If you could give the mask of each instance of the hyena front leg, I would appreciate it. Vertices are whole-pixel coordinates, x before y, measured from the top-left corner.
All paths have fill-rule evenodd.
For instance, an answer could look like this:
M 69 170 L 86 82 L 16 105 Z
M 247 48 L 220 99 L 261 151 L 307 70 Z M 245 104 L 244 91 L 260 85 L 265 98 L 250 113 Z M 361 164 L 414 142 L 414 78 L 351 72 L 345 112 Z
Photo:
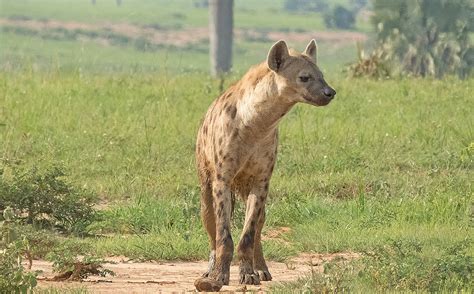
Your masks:
M 248 196 L 246 204 L 246 213 L 244 226 L 239 244 L 237 250 L 240 262 L 239 272 L 241 284 L 251 284 L 258 285 L 260 282 L 259 275 L 255 273 L 254 256 L 254 251 L 258 221 L 261 217 L 263 213 L 266 196 L 266 191 L 264 187 L 258 187 L 253 189 Z
M 233 255 L 233 243 L 230 226 L 231 222 L 231 214 L 232 206 L 230 185 L 225 181 L 221 179 L 216 179 L 213 184 L 213 191 L 214 206 L 216 225 L 216 254 L 214 267 L 209 275 L 209 277 L 221 282 L 225 285 L 229 285 L 230 273 L 230 266 Z
M 265 220 L 265 205 L 262 209 L 262 213 L 259 220 L 257 224 L 257 229 L 255 234 L 254 257 L 254 270 L 257 275 L 261 281 L 271 281 L 272 277 L 269 271 L 264 258 L 263 253 L 261 241 L 261 234 L 262 230 Z

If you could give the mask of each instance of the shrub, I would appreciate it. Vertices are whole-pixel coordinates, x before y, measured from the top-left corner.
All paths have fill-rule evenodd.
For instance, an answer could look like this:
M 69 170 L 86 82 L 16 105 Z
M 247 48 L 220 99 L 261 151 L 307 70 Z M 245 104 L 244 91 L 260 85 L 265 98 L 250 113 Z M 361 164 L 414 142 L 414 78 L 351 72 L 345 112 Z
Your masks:
M 328 12 L 324 14 L 324 21 L 327 28 L 350 29 L 354 28 L 355 21 L 355 17 L 354 12 L 342 6 L 338 5 L 333 10 Z
M 25 271 L 22 262 L 23 256 L 29 247 L 28 240 L 24 239 L 17 239 L 18 233 L 15 229 L 15 217 L 11 208 L 5 208 L 3 215 L 4 220 L 0 224 L 0 293 L 26 293 L 37 285 L 36 274 L 37 273 Z
M 48 254 L 46 258 L 53 263 L 53 271 L 59 274 L 52 279 L 57 280 L 62 280 L 79 281 L 86 278 L 91 275 L 107 276 L 107 274 L 112 275 L 116 275 L 113 271 L 103 268 L 102 265 L 105 261 L 101 258 L 85 253 L 91 251 L 91 247 L 88 243 L 70 241 L 66 241 L 57 246 Z M 80 255 L 85 255 L 81 258 L 77 257 Z
M 25 270 L 21 263 L 22 259 L 21 253 L 23 246 L 22 242 L 14 242 L 4 249 L 0 251 L 0 293 L 27 293 L 27 291 L 32 289 L 37 285 L 36 274 L 37 273 L 25 271 Z
M 94 219 L 94 211 L 92 207 L 94 198 L 91 194 L 81 189 L 76 188 L 65 180 L 65 174 L 59 167 L 51 167 L 42 172 L 35 168 L 25 170 L 13 169 L 10 179 L 0 169 L 0 175 L 4 175 L 0 180 L 0 210 L 4 210 L 8 206 L 12 207 L 21 217 L 22 223 L 32 224 L 36 227 L 54 227 L 64 232 L 82 235 L 86 233 L 87 227 Z
M 393 1 L 389 0 L 375 0 L 373 22 L 377 29 L 377 40 L 390 43 L 393 48 L 395 62 L 400 63 L 402 68 L 405 73 L 418 76 L 429 76 L 441 78 L 445 75 L 455 74 L 462 78 L 468 77 L 471 73 L 474 63 L 474 48 L 470 39 L 474 28 L 472 20 L 472 1 L 468 0 L 447 1 L 443 0 L 422 0 L 418 1 L 406 0 Z
M 379 47 L 374 50 L 367 56 L 364 50 L 358 42 L 357 46 L 358 60 L 352 64 L 347 67 L 347 71 L 350 77 L 368 77 L 372 78 L 379 79 L 387 78 L 393 76 L 395 70 L 393 65 L 391 61 L 391 51 L 388 44 L 383 44 Z

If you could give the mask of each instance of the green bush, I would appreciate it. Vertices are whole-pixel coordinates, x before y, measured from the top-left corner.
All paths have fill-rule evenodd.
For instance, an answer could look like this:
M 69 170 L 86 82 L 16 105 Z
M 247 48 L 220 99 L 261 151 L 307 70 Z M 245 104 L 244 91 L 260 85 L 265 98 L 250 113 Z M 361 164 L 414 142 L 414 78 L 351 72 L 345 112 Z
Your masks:
M 349 65 L 346 69 L 349 76 L 355 78 L 363 77 L 367 77 L 377 79 L 385 79 L 394 76 L 396 72 L 396 68 L 391 60 L 393 54 L 391 51 L 390 44 L 386 43 L 381 44 L 370 53 L 368 55 L 359 43 L 357 45 L 357 53 L 358 57 L 357 61 Z
M 471 40 L 474 27 L 472 16 L 473 7 L 471 0 L 458 0 L 454 1 L 436 0 L 422 0 L 418 1 L 406 0 L 393 1 L 389 0 L 374 0 L 374 15 L 372 20 L 377 30 L 377 38 L 380 42 L 390 44 L 394 61 L 400 64 L 401 68 L 405 73 L 417 76 L 430 76 L 440 78 L 446 75 L 457 75 L 462 78 L 466 78 L 471 74 L 474 63 L 474 47 Z
M 342 6 L 338 5 L 331 11 L 326 12 L 324 15 L 324 21 L 327 28 L 350 29 L 354 28 L 355 22 L 355 13 L 350 10 Z
M 23 248 L 22 242 L 15 242 L 9 245 L 6 249 L 0 250 L 0 293 L 27 293 L 27 291 L 33 289 L 37 285 L 36 274 L 37 273 L 25 271 L 25 270 L 21 263 L 22 257 L 21 253 Z
M 112 275 L 116 275 L 113 271 L 103 268 L 102 265 L 105 261 L 105 260 L 90 254 L 91 248 L 90 244 L 72 241 L 66 241 L 57 246 L 48 254 L 46 258 L 53 263 L 53 271 L 59 273 L 55 278 L 58 280 L 62 280 L 79 281 L 86 278 L 91 275 L 97 275 L 101 276 Z M 82 254 L 82 258 L 78 257 Z
M 55 228 L 63 232 L 71 233 L 82 235 L 87 234 L 87 226 L 92 223 L 95 215 L 94 211 L 92 207 L 94 198 L 92 194 L 73 186 L 65 180 L 65 174 L 59 167 L 54 167 L 41 171 L 34 167 L 30 169 L 12 169 L 9 176 L 4 171 L 0 170 L 0 209 L 3 210 L 8 206 L 14 209 L 22 218 L 23 223 L 32 224 L 36 227 L 42 227 Z
M 5 208 L 3 215 L 4 220 L 0 224 L 0 293 L 26 293 L 37 285 L 36 274 L 35 272 L 29 272 L 25 270 L 22 264 L 23 256 L 28 250 L 29 244 L 27 239 L 18 239 L 19 232 L 16 230 L 15 223 L 15 217 L 11 208 Z

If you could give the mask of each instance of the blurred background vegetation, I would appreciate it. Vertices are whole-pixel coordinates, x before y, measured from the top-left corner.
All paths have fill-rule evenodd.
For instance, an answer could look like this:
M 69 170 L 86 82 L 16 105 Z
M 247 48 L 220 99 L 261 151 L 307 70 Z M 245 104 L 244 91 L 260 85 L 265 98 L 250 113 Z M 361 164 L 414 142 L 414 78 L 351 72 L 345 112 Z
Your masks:
M 318 0 L 288 0 L 272 1 L 266 0 L 255 2 L 243 0 L 235 1 L 234 14 L 235 37 L 233 71 L 242 72 L 251 65 L 263 60 L 270 44 L 279 39 L 286 39 L 293 47 L 300 48 L 313 36 L 319 41 L 322 65 L 342 70 L 350 63 L 367 63 L 366 67 L 380 64 L 390 70 L 381 70 L 386 74 L 405 74 L 441 77 L 446 74 L 454 74 L 464 78 L 470 74 L 473 63 L 472 31 L 473 27 L 473 3 L 469 0 L 422 0 L 418 1 L 404 0 L 340 0 L 336 1 Z M 36 69 L 57 69 L 73 71 L 103 72 L 132 71 L 208 72 L 208 2 L 183 0 L 77 1 L 50 0 L 38 1 L 21 0 L 15 1 L 1 0 L 0 5 L 1 51 L 0 67 L 7 70 L 29 67 Z M 358 62 L 355 46 L 356 42 L 367 44 L 367 52 L 380 51 L 376 54 L 360 52 Z M 352 70 L 354 76 L 364 75 L 364 67 L 359 65 L 358 70 Z M 377 63 L 374 58 L 383 60 Z
M 374 15 L 372 22 L 377 26 L 377 38 L 380 43 L 390 45 L 383 48 L 392 53 L 391 58 L 397 62 L 404 73 L 415 75 L 441 77 L 447 74 L 452 74 L 464 77 L 470 76 L 474 62 L 474 48 L 472 42 L 472 35 L 474 27 L 474 2 L 470 0 L 455 0 L 451 1 L 439 0 L 422 0 L 418 1 L 404 0 L 398 1 L 378 0 L 373 2 Z
M 1 67 L 8 69 L 22 68 L 31 66 L 35 69 L 57 69 L 73 71 L 105 72 L 130 71 L 204 72 L 209 69 L 208 20 L 207 1 L 167 0 L 150 1 L 142 0 L 122 1 L 120 5 L 113 1 L 96 1 L 95 5 L 88 1 L 66 1 L 58 0 L 30 1 L 26 0 L 14 1 L 1 0 L 0 4 L 1 30 Z M 323 64 L 336 66 L 340 69 L 354 57 L 354 40 L 365 41 L 371 29 L 366 10 L 355 4 L 361 2 L 352 0 L 332 1 L 318 1 L 325 9 L 320 10 L 308 1 L 235 1 L 234 14 L 235 38 L 233 72 L 242 72 L 252 65 L 265 59 L 269 46 L 276 40 L 284 38 L 293 46 L 300 49 L 314 36 L 320 43 Z M 350 12 L 350 21 L 343 16 L 335 23 L 330 24 L 332 30 L 337 30 L 340 23 L 352 31 L 339 36 L 336 32 L 326 32 L 325 15 L 330 18 L 340 8 Z

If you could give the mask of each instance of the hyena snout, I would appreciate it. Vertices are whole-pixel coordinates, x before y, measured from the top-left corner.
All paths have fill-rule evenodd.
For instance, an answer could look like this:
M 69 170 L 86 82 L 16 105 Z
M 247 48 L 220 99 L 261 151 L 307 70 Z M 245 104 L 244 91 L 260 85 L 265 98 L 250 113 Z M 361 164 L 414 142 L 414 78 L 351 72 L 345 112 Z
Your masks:
M 335 97 L 336 93 L 336 91 L 332 88 L 328 86 L 327 86 L 323 88 L 323 93 L 326 98 L 331 100 L 332 99 Z

